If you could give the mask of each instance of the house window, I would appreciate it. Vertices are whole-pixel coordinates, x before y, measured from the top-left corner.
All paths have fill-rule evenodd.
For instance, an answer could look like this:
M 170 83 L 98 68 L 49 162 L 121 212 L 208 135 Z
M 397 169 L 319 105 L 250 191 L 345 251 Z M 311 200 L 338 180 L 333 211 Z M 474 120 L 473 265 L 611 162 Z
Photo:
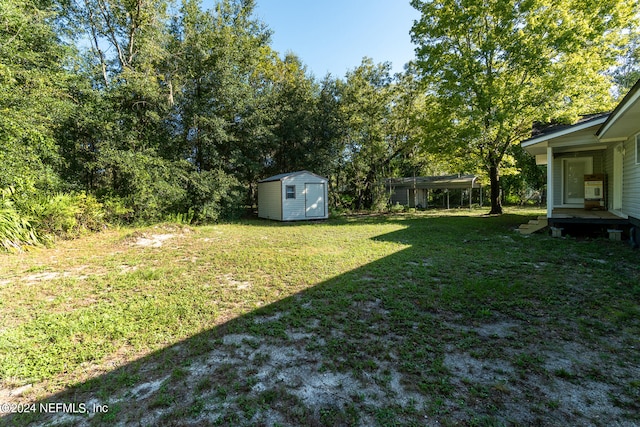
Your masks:
M 640 164 L 640 152 L 639 154 L 640 146 L 640 134 L 637 134 L 635 137 L 635 149 L 636 155 L 635 164 L 638 165 Z
M 295 185 L 287 185 L 286 188 L 286 199 L 295 199 L 296 197 Z

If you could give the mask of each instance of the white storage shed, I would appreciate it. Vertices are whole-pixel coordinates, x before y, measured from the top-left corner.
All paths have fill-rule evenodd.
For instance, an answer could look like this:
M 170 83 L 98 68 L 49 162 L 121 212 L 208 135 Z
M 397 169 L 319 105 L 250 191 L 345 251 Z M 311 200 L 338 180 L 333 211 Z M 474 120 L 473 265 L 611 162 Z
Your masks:
M 258 182 L 258 216 L 262 218 L 283 221 L 290 221 L 320 219 L 328 219 L 328 180 L 320 176 L 307 171 L 299 171 L 272 176 Z

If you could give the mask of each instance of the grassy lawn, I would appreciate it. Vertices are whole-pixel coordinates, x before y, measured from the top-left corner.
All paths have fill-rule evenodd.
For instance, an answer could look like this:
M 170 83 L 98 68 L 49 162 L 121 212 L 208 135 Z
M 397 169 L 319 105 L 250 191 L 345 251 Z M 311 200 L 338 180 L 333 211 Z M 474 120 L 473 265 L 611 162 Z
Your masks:
M 637 425 L 640 421 L 640 256 L 628 244 L 599 239 L 553 239 L 545 235 L 520 236 L 513 230 L 541 211 L 513 209 L 501 217 L 484 217 L 485 211 L 455 211 L 337 219 L 324 222 L 295 224 L 258 221 L 194 228 L 173 225 L 110 231 L 25 254 L 0 256 L 0 408 L 30 412 L 4 415 L 0 425 L 284 425 L 480 425 Z

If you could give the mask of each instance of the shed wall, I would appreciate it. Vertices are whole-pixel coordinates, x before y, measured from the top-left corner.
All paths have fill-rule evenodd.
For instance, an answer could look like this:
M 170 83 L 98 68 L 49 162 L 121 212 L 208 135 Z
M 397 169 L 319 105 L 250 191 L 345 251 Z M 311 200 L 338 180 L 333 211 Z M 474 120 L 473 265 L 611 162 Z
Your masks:
M 274 181 L 270 182 L 258 183 L 258 217 L 263 218 L 277 220 L 282 220 L 282 191 L 281 181 Z
M 281 181 L 282 218 L 284 221 L 328 218 L 328 198 L 327 181 L 312 174 L 300 174 L 298 175 L 286 178 Z M 308 217 L 306 214 L 306 201 L 305 184 L 322 184 L 324 188 L 324 196 L 322 202 L 324 205 L 324 216 L 318 216 Z M 295 186 L 295 199 L 286 199 L 286 187 L 291 185 Z

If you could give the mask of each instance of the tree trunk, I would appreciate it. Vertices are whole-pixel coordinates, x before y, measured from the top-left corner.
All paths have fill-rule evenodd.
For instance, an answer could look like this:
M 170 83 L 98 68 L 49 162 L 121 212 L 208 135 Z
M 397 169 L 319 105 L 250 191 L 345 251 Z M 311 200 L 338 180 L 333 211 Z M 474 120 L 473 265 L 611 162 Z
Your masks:
M 499 169 L 497 165 L 492 165 L 489 169 L 491 192 L 490 198 L 491 200 L 491 210 L 489 214 L 493 214 L 500 215 L 503 213 L 501 202 L 500 193 L 501 192 L 499 176 Z

